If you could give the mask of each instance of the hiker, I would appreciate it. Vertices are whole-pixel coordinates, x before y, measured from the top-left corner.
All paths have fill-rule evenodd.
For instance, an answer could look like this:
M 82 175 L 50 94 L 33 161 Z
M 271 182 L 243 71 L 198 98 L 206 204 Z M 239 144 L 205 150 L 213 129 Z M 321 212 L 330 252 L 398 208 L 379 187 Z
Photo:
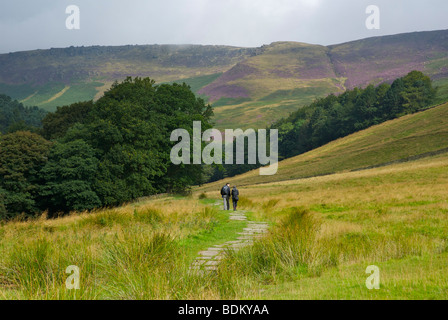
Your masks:
M 221 190 L 221 194 L 223 199 L 224 206 L 224 210 L 229 210 L 229 200 L 231 192 L 230 188 L 230 184 L 228 182 L 227 184 L 223 186 Z
M 234 184 L 232 191 L 231 191 L 233 206 L 234 211 L 236 211 L 237 205 L 239 199 L 238 195 L 239 197 L 239 192 L 236 186 Z

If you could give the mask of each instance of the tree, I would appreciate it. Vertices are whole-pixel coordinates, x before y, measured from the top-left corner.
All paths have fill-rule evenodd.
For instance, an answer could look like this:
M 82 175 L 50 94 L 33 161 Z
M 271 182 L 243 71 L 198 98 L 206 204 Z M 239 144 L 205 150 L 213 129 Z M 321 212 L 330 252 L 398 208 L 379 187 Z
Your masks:
M 41 122 L 44 117 L 47 113 L 46 111 L 37 107 L 24 107 L 22 104 L 8 96 L 0 94 L 0 132 L 4 133 L 8 132 L 19 131 L 34 131 L 41 127 Z
M 396 117 L 421 110 L 431 104 L 437 91 L 432 86 L 431 79 L 418 71 L 412 71 L 404 77 L 396 79 L 391 85 L 384 83 L 375 88 L 372 84 L 363 89 L 357 88 L 346 91 L 338 96 L 332 95 L 314 101 L 311 105 L 301 108 L 285 119 L 280 120 L 270 127 L 279 129 L 279 147 L 280 157 L 290 157 L 310 150 L 336 139 Z
M 115 83 L 93 106 L 83 124 L 79 123 L 70 128 L 61 141 L 65 142 L 82 139 L 98 152 L 98 168 L 92 188 L 100 199 L 103 205 L 116 205 L 139 197 L 162 192 L 175 192 L 184 190 L 194 183 L 200 183 L 202 178 L 202 165 L 176 166 L 170 161 L 170 151 L 174 143 L 170 141 L 171 132 L 175 129 L 182 128 L 192 133 L 194 121 L 201 121 L 203 130 L 210 128 L 211 107 L 205 105 L 203 100 L 197 99 L 188 86 L 175 84 L 156 86 L 154 81 L 148 78 L 128 78 L 121 83 Z
M 154 81 L 148 78 L 128 78 L 121 83 L 116 82 L 97 102 L 82 102 L 60 108 L 45 118 L 43 131 L 46 137 L 57 141 L 53 143 L 33 133 L 20 131 L 0 137 L 0 215 L 5 215 L 3 208 L 12 216 L 21 212 L 32 214 L 48 208 L 50 216 L 67 213 L 72 210 L 89 210 L 97 207 L 118 205 L 136 198 L 162 192 L 176 192 L 188 190 L 191 185 L 202 182 L 203 166 L 199 165 L 176 166 L 170 160 L 171 149 L 176 142 L 170 141 L 171 132 L 175 129 L 185 129 L 192 134 L 194 121 L 201 121 L 202 131 L 211 128 L 210 120 L 213 113 L 210 105 L 206 105 L 202 99 L 198 99 L 187 85 L 172 84 L 156 85 Z
M 4 220 L 8 218 L 8 213 L 6 209 L 5 203 L 6 197 L 6 193 L 4 189 L 0 187 L 0 220 Z
M 4 135 L 0 137 L 0 188 L 3 194 L 3 204 L 7 212 L 7 217 L 13 217 L 23 212 L 29 215 L 33 215 L 39 212 L 36 200 L 37 200 L 39 186 L 40 182 L 37 174 L 47 161 L 47 157 L 52 143 L 35 133 L 19 131 L 14 133 Z
M 58 139 L 63 137 L 66 133 L 68 129 L 77 123 L 84 123 L 86 118 L 89 114 L 93 106 L 93 101 L 86 101 L 72 104 L 68 106 L 58 107 L 54 113 L 48 113 L 42 121 L 43 129 L 43 136 L 47 139 Z
M 419 71 L 413 71 L 403 77 L 403 81 L 405 89 L 401 92 L 402 104 L 402 112 L 405 114 L 413 113 L 424 107 L 428 106 L 434 98 L 437 90 L 432 87 L 432 83 L 430 78 Z
M 58 212 L 67 213 L 73 210 L 80 211 L 89 210 L 101 206 L 101 201 L 92 187 L 98 168 L 98 160 L 96 157 L 96 151 L 83 140 L 75 140 L 65 143 L 55 143 L 50 152 L 48 161 L 39 174 L 43 182 L 39 193 L 41 197 L 41 207 L 48 210 L 50 217 L 54 217 Z

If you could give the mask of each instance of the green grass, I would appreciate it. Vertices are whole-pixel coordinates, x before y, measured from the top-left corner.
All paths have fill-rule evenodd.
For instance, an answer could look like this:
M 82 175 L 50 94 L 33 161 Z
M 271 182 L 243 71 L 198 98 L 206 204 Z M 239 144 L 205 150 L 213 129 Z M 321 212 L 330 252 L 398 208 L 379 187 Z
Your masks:
M 248 224 L 244 221 L 230 221 L 228 211 L 220 210 L 212 226 L 197 233 L 189 235 L 188 237 L 179 242 L 179 244 L 185 252 L 189 252 L 192 260 L 196 257 L 198 252 L 206 249 L 215 245 L 223 244 L 228 241 L 234 240 L 238 237 L 238 233 L 243 231 L 244 227 Z
M 217 101 L 213 103 L 213 107 L 218 107 L 232 105 L 238 105 L 247 102 L 251 101 L 251 99 L 249 98 L 222 98 Z
M 216 297 L 220 297 L 219 288 L 214 282 L 216 275 L 201 276 L 190 272 L 189 267 L 199 252 L 213 245 L 236 239 L 247 223 L 243 221 L 230 221 L 228 212 L 216 209 L 209 201 L 201 200 L 204 204 L 200 204 L 191 198 L 179 197 L 167 197 L 157 200 L 145 200 L 116 209 L 99 210 L 91 214 L 76 214 L 69 217 L 51 221 L 39 219 L 28 222 L 10 222 L 0 227 L 0 298 L 9 299 L 170 299 L 209 298 L 206 291 L 210 290 Z M 65 281 L 68 276 L 65 272 L 65 268 L 70 265 L 77 265 L 80 269 L 80 290 L 71 291 L 65 288 Z M 227 291 L 227 283 L 223 281 L 222 290 Z
M 44 103 L 37 105 L 46 110 L 51 111 L 55 111 L 58 106 L 70 105 L 74 101 L 85 101 L 93 99 L 97 93 L 97 88 L 104 84 L 100 82 L 89 82 L 87 83 L 77 83 L 70 85 L 70 87 L 61 97 L 57 98 L 50 102 Z
M 228 212 L 220 210 L 216 188 L 207 192 L 200 200 L 196 192 L 190 197 L 168 196 L 138 201 L 119 208 L 98 210 L 90 214 L 75 213 L 71 216 L 54 220 L 37 219 L 29 222 L 10 222 L 0 226 L 0 298 L 9 299 L 446 299 L 448 295 L 447 259 L 448 245 L 448 207 L 446 192 L 448 181 L 448 155 L 440 155 L 415 161 L 357 172 L 350 172 L 321 177 L 242 187 L 239 207 L 247 212 L 249 220 L 267 221 L 271 232 L 251 246 L 236 252 L 228 252 L 215 273 L 199 275 L 190 272 L 189 267 L 200 250 L 235 239 L 247 222 L 229 220 Z M 76 264 L 81 270 L 81 289 L 76 291 L 65 289 L 65 267 Z M 368 290 L 365 286 L 367 275 L 365 270 L 370 264 L 380 267 L 380 290 Z
M 100 82 L 80 82 L 71 84 L 67 90 L 63 91 L 66 85 L 56 82 L 50 82 L 42 86 L 32 87 L 28 85 L 17 85 L 19 86 L 0 84 L 0 92 L 10 95 L 11 97 L 20 101 L 26 106 L 37 106 L 49 111 L 55 111 L 57 107 L 71 104 L 80 101 L 85 101 L 93 99 L 97 93 L 97 87 L 100 87 L 104 84 Z M 58 97 L 57 95 L 61 93 L 64 92 Z
M 215 116 L 216 128 L 220 129 L 233 128 L 265 128 L 280 118 L 285 117 L 299 108 L 310 104 L 316 99 L 340 91 L 341 79 L 328 78 L 308 80 L 307 81 L 287 78 L 274 80 L 274 78 L 265 79 L 262 77 L 245 81 L 241 80 L 241 85 L 245 87 L 249 92 L 254 91 L 260 91 L 261 94 L 253 94 L 248 98 L 222 98 L 213 103 Z
M 298 88 L 290 90 L 278 90 L 266 96 L 262 97 L 259 101 L 268 101 L 272 103 L 285 100 L 311 100 L 315 99 L 319 97 L 323 97 L 328 94 L 334 92 L 333 90 L 329 90 L 329 88 L 321 87 L 307 87 L 303 88 Z
M 13 99 L 22 100 L 30 96 L 35 92 L 36 92 L 36 89 L 31 86 L 27 84 L 19 85 L 11 85 L 3 83 L 0 83 L 0 93 L 5 94 L 13 98 Z
M 435 103 L 437 104 L 447 102 L 448 100 L 448 79 L 442 79 L 444 80 L 439 80 L 434 82 L 434 86 L 438 88 L 437 93 L 436 99 Z
M 254 245 L 230 256 L 221 266 L 223 274 L 239 274 L 233 282 L 245 283 L 239 289 L 241 299 L 448 299 L 447 259 L 448 245 L 448 205 L 446 191 L 448 180 L 448 155 L 444 154 L 404 163 L 357 172 L 348 172 L 320 177 L 240 187 L 243 208 L 249 209 L 262 219 L 272 223 L 271 234 Z M 368 276 L 365 272 L 368 265 L 379 266 L 381 277 L 379 290 L 368 290 L 364 284 Z
M 265 286 L 261 294 L 256 298 L 263 299 L 284 299 L 288 300 L 305 299 L 327 299 L 338 300 L 342 299 L 369 300 L 386 300 L 390 299 L 419 300 L 446 299 L 448 295 L 448 287 L 447 278 L 440 275 L 448 273 L 447 253 L 436 255 L 429 255 L 408 257 L 403 259 L 395 259 L 384 262 L 375 262 L 380 271 L 380 289 L 369 290 L 364 283 L 370 274 L 366 274 L 367 263 L 329 269 L 317 278 L 303 278 L 298 282 L 285 282 L 276 286 Z
M 31 106 L 41 106 L 43 102 L 44 102 L 50 99 L 55 95 L 65 88 L 65 85 L 61 83 L 55 82 L 50 82 L 42 86 L 37 87 L 35 90 L 35 94 L 28 99 L 26 99 L 23 103 L 24 105 Z

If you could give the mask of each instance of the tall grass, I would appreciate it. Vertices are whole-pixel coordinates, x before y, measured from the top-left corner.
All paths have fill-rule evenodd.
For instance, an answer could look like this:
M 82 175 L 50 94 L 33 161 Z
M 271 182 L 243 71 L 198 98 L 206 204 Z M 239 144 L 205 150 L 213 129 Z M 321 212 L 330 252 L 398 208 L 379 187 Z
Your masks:
M 90 214 L 84 213 L 75 213 L 68 217 L 53 220 L 37 219 L 25 222 L 21 221 L 10 222 L 1 227 L 0 258 L 0 298 L 17 299 L 167 299 L 204 297 L 203 287 L 213 287 L 208 278 L 190 274 L 189 268 L 196 253 L 180 245 L 181 240 L 204 230 L 211 233 L 219 224 L 218 211 L 210 206 L 197 204 L 195 200 L 182 198 L 176 199 L 165 198 L 160 200 L 131 204 L 120 208 L 99 210 Z M 80 290 L 70 290 L 65 287 L 67 277 L 66 268 L 72 264 L 80 268 Z
M 247 295 L 254 294 L 265 285 L 277 285 L 285 282 L 303 279 L 309 277 L 320 277 L 325 272 L 335 267 L 363 263 L 367 265 L 397 259 L 401 259 L 412 256 L 420 256 L 446 251 L 448 247 L 446 242 L 432 239 L 419 235 L 408 236 L 395 234 L 371 233 L 344 233 L 336 235 L 328 232 L 322 228 L 324 221 L 306 209 L 294 207 L 282 211 L 287 213 L 268 235 L 255 242 L 253 246 L 247 247 L 237 252 L 228 250 L 226 258 L 222 262 L 219 269 L 220 275 L 229 282 L 242 283 L 241 279 L 245 279 L 246 285 L 237 289 Z
M 320 223 L 312 214 L 305 210 L 297 208 L 292 208 L 286 219 L 274 228 L 269 235 L 255 242 L 253 246 L 244 249 L 238 252 L 229 251 L 227 257 L 221 265 L 222 271 L 225 270 L 231 274 L 238 274 L 256 278 L 264 283 L 274 283 L 276 279 L 282 279 L 289 278 L 298 273 L 307 273 L 309 267 L 313 266 L 316 234 L 319 229 Z
M 59 219 L 47 220 L 42 217 L 27 221 L 13 221 L 0 225 L 0 298 L 9 299 L 232 299 L 297 297 L 284 292 L 300 293 L 300 297 L 367 298 L 413 297 L 447 298 L 448 288 L 446 258 L 448 251 L 448 205 L 446 199 L 448 156 L 439 156 L 432 159 L 361 172 L 242 188 L 239 205 L 251 219 L 266 221 L 271 225 L 269 232 L 253 244 L 236 252 L 228 250 L 217 271 L 203 274 L 190 270 L 191 265 L 200 250 L 235 239 L 245 226 L 245 222 L 230 221 L 227 213 L 212 205 L 211 190 L 206 199 L 171 197 L 144 200 L 118 208 L 98 210 L 91 213 L 76 213 Z M 365 267 L 372 264 L 379 265 L 384 278 L 382 288 L 376 296 L 365 292 Z M 80 290 L 66 289 L 66 267 L 76 265 L 80 270 Z

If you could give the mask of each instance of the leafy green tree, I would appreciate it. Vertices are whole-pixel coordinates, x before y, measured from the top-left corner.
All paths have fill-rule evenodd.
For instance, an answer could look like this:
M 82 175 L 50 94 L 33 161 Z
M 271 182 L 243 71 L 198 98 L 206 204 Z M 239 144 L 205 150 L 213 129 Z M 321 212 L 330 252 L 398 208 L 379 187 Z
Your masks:
M 55 217 L 59 213 L 67 213 L 73 210 L 79 211 L 90 210 L 97 207 L 100 207 L 102 203 L 92 187 L 98 168 L 98 161 L 95 150 L 83 140 L 75 140 L 65 143 L 55 143 L 50 152 L 48 161 L 39 173 L 43 183 L 40 189 L 41 203 L 41 207 L 48 210 L 50 217 Z
M 139 197 L 161 192 L 172 192 L 185 190 L 191 185 L 202 181 L 202 165 L 173 165 L 170 160 L 170 152 L 174 143 L 169 140 L 173 129 L 184 128 L 192 134 L 194 121 L 201 121 L 203 131 L 211 127 L 210 120 L 212 113 L 210 106 L 206 106 L 203 100 L 197 99 L 188 86 L 175 84 L 156 86 L 153 80 L 146 78 L 128 78 L 121 83 L 116 83 L 95 103 L 83 124 L 78 123 L 69 129 L 61 141 L 65 142 L 82 139 L 98 152 L 99 163 L 93 188 L 103 205 L 116 205 Z
M 2 191 L 3 204 L 7 212 L 7 217 L 13 217 L 23 212 L 30 215 L 40 212 L 36 201 L 40 182 L 37 174 L 47 161 L 48 154 L 52 143 L 35 133 L 18 131 L 13 133 L 4 135 L 0 137 L 0 188 Z
M 0 187 L 0 220 L 4 220 L 8 218 L 8 213 L 6 209 L 5 203 L 6 197 L 6 193 L 4 189 Z
M 174 143 L 169 141 L 169 137 L 172 131 L 179 128 L 186 129 L 192 137 L 193 129 L 193 121 L 201 121 L 202 132 L 212 127 L 211 120 L 213 113 L 211 106 L 205 104 L 204 100 L 196 97 L 187 84 L 177 84 L 169 85 L 165 84 L 157 87 L 155 96 L 156 106 L 158 106 L 158 112 L 163 114 L 166 121 L 166 129 L 160 151 L 168 165 L 166 170 L 166 174 L 162 177 L 161 182 L 162 192 L 182 192 L 190 186 L 203 183 L 204 166 L 191 164 L 187 165 L 182 164 L 178 165 L 172 164 L 169 158 L 171 149 Z M 205 142 L 202 142 L 202 146 L 205 147 Z
M 403 81 L 405 89 L 401 93 L 402 101 L 402 112 L 405 114 L 413 113 L 429 105 L 435 97 L 436 91 L 437 90 L 432 87 L 432 83 L 430 78 L 419 71 L 413 71 L 403 77 Z
M 0 94 L 0 132 L 4 133 L 8 132 L 19 131 L 29 131 L 27 130 L 34 131 L 41 127 L 41 122 L 47 113 L 46 111 L 37 107 L 24 107 L 22 104 L 8 96 Z M 21 123 L 18 126 L 17 123 Z
M 19 131 L 27 131 L 39 134 L 41 134 L 42 129 L 28 124 L 23 120 L 19 120 L 19 121 L 14 122 L 7 127 L 6 133 L 13 133 Z
M 77 123 L 84 123 L 86 118 L 92 109 L 93 105 L 93 101 L 86 101 L 72 104 L 68 106 L 58 107 L 54 113 L 49 113 L 43 118 L 42 123 L 43 128 L 42 133 L 45 138 L 50 140 L 62 138 L 66 133 L 68 129 Z

